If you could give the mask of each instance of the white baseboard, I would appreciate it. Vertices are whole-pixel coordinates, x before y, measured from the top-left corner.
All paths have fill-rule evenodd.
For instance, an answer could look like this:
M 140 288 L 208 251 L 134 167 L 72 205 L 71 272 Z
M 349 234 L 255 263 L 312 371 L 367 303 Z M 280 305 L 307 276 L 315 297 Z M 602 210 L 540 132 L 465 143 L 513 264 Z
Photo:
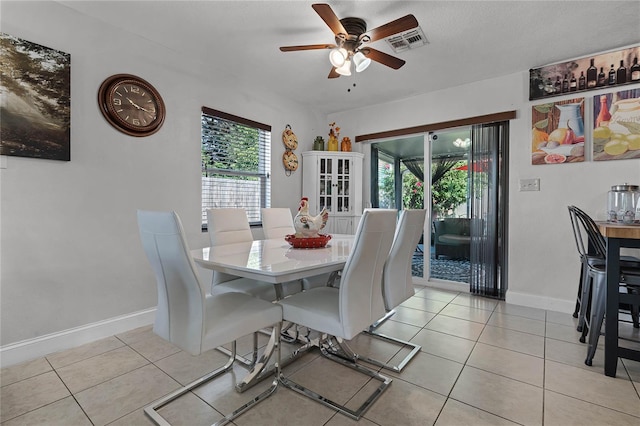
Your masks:
M 559 299 L 523 293 L 515 292 L 512 290 L 508 290 L 506 296 L 506 303 L 511 304 L 518 305 L 566 313 L 574 313 L 576 300 L 571 300 Z
M 0 367 L 6 367 L 24 362 L 56 352 L 62 351 L 130 330 L 154 323 L 156 307 L 150 309 L 129 314 L 42 336 L 6 345 L 0 347 Z
M 434 280 L 436 281 L 427 281 L 425 285 L 428 287 L 444 290 L 461 292 L 462 293 L 469 293 L 470 291 L 468 283 Z
M 460 282 L 449 281 L 439 280 L 432 281 L 422 277 L 417 277 L 413 276 L 412 280 L 415 285 L 419 285 L 443 290 L 454 291 L 465 293 L 469 293 L 469 284 Z
M 575 300 L 569 300 L 553 298 L 517 292 L 509 289 L 506 294 L 505 302 L 509 304 L 517 305 L 554 311 L 568 313 L 573 313 L 575 308 Z M 470 293 L 469 284 L 449 281 L 442 281 L 438 280 L 432 281 L 427 281 L 426 279 L 414 277 L 414 283 L 420 285 L 424 285 L 428 287 L 452 291 L 456 291 L 466 293 Z
M 154 323 L 156 307 L 129 314 L 46 335 L 10 344 L 0 347 L 0 367 L 2 368 L 21 363 L 56 352 L 69 349 L 133 329 Z M 572 313 L 575 306 L 575 300 L 558 299 L 516 292 L 509 290 L 506 295 L 506 303 L 561 312 Z M 413 279 L 416 284 L 452 291 L 469 292 L 468 284 L 451 282 L 429 281 L 422 279 Z

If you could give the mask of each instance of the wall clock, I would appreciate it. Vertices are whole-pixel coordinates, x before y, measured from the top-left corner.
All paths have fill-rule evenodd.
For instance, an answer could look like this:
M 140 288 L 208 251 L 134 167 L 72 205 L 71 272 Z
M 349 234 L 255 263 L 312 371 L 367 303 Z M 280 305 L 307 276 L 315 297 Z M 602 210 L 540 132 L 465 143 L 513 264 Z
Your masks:
M 293 132 L 290 125 L 287 124 L 284 131 L 282 136 L 283 142 L 285 146 L 285 151 L 283 155 L 283 163 L 285 170 L 286 175 L 289 176 L 292 172 L 297 170 L 298 166 L 298 159 L 296 155 L 293 151 L 297 148 L 298 144 L 297 137 Z
M 98 101 L 100 109 L 106 120 L 119 131 L 129 135 L 139 137 L 151 135 L 159 130 L 165 120 L 165 108 L 163 100 L 159 93 L 151 84 L 139 77 L 128 74 L 118 74 L 107 78 L 101 85 L 98 92 Z

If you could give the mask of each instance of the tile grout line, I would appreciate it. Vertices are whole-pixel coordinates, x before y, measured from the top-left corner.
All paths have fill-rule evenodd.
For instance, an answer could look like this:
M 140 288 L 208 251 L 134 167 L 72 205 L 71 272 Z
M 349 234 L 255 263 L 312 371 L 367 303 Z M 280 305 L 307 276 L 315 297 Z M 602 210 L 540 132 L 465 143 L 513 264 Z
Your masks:
M 461 369 L 453 383 L 446 397 L 445 404 L 441 407 L 439 412 L 435 420 L 434 424 L 436 423 L 448 401 L 451 399 L 451 395 L 466 366 L 469 359 L 475 348 L 482 333 L 481 331 L 474 343 L 474 344 L 466 358 Z M 486 323 L 483 327 L 483 331 L 486 325 Z M 447 304 L 445 307 L 449 305 Z
M 65 387 L 69 393 L 70 397 L 71 396 L 82 412 L 84 414 L 91 424 L 94 424 L 91 420 L 88 414 L 76 398 L 64 381 L 60 376 L 57 370 L 51 363 L 47 357 L 45 355 L 44 359 L 49 365 L 60 381 Z M 43 407 L 37 407 L 39 408 L 37 409 L 41 408 Z M 26 414 L 25 412 L 23 415 Z M 46 404 L 49 405 L 51 404 Z
M 546 376 L 547 354 L 547 337 L 546 339 L 547 331 L 547 326 L 548 324 L 547 319 L 548 315 L 545 309 L 545 318 L 544 331 L 545 335 L 543 341 L 543 359 L 542 396 L 542 411 L 541 416 L 542 422 L 540 423 L 544 426 L 545 417 L 544 412 L 545 414 L 545 404 L 547 391 L 546 386 Z
M 443 410 L 449 400 L 453 400 L 465 405 L 472 407 L 481 411 L 489 414 L 515 423 L 514 421 L 506 418 L 494 413 L 485 410 L 454 398 L 451 395 L 466 366 L 470 368 L 476 368 L 467 364 L 471 355 L 477 346 L 479 342 L 480 337 L 487 325 L 485 322 L 482 330 L 475 341 L 473 346 L 464 362 L 462 367 L 450 389 L 448 394 L 446 396 L 445 403 L 441 408 L 434 422 L 434 426 L 435 425 Z M 491 311 L 493 316 L 497 308 L 498 304 L 496 304 Z

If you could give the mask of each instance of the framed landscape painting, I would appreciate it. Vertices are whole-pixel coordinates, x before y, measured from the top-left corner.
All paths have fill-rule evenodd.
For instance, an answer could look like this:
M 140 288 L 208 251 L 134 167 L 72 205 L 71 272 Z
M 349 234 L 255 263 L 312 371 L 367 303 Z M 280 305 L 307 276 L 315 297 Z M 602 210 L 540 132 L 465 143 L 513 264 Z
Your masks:
M 584 97 L 536 105 L 532 106 L 532 126 L 531 151 L 533 165 L 548 164 L 557 164 L 581 162 L 585 161 L 584 106 Z
M 593 147 L 593 161 L 600 161 L 630 159 L 640 159 L 640 89 L 633 89 L 594 96 L 593 103 L 594 114 Z
M 70 55 L 66 53 L 18 38 L 4 33 L 0 33 L 0 70 L 1 74 L 0 87 L 0 154 L 4 155 L 70 161 Z

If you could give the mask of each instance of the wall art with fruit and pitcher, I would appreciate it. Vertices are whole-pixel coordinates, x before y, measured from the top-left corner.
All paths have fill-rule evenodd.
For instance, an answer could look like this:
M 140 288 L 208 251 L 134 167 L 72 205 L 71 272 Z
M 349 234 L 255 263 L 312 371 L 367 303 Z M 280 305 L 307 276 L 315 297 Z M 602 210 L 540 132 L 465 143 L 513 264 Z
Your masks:
M 609 93 L 594 96 L 593 100 L 594 118 L 593 143 L 593 161 L 599 161 L 629 159 L 640 159 L 640 89 L 627 90 Z
M 531 144 L 533 165 L 546 164 L 557 164 L 581 162 L 585 161 L 584 101 L 584 97 L 536 105 L 532 106 L 532 137 Z

